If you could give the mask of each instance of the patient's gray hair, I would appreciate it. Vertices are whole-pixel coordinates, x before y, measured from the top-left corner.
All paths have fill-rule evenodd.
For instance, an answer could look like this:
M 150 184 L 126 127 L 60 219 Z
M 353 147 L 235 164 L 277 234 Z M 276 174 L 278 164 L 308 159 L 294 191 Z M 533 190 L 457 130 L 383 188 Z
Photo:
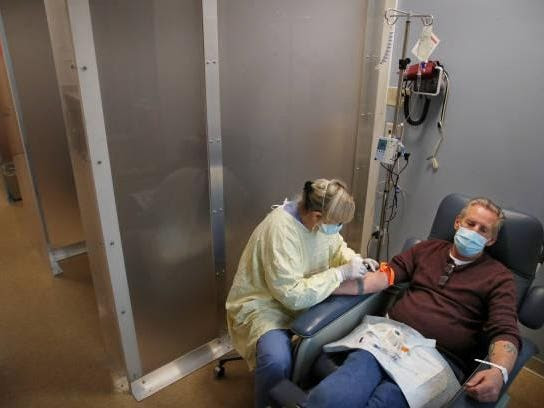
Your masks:
M 505 217 L 503 210 L 491 200 L 487 198 L 483 197 L 478 197 L 470 200 L 461 211 L 458 215 L 461 219 L 465 217 L 467 212 L 470 207 L 477 205 L 487 209 L 492 212 L 497 216 L 497 220 L 493 227 L 493 237 L 496 238 L 504 222 Z

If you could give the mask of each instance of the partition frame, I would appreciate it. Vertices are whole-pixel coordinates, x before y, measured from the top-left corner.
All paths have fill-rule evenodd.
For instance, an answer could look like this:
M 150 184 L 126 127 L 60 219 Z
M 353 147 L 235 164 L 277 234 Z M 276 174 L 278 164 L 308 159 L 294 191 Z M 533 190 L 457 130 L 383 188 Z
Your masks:
M 143 376 L 126 273 L 112 178 L 101 95 L 89 4 L 88 0 L 67 0 L 67 7 L 74 49 L 75 65 L 78 75 L 85 132 L 94 188 L 97 202 L 98 214 L 105 254 L 115 310 L 109 311 L 114 313 L 118 325 L 120 342 L 128 378 L 134 380 Z
M 226 317 L 224 303 L 226 287 L 226 263 L 223 171 L 222 150 L 221 115 L 219 67 L 218 11 L 217 0 L 202 0 L 205 71 L 206 130 L 208 153 L 210 208 L 211 231 L 212 237 L 212 248 L 217 286 L 218 314 L 219 322 L 225 322 Z M 225 325 L 220 323 L 219 332 L 221 337 L 226 337 Z

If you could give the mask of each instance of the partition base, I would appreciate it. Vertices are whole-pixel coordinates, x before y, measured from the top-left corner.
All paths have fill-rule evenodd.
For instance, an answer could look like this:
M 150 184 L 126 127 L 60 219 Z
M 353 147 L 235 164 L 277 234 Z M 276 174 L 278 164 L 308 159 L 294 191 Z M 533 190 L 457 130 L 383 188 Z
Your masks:
M 140 401 L 193 372 L 232 350 L 232 346 L 229 340 L 224 338 L 220 339 L 215 339 L 169 363 L 134 381 L 131 384 L 132 393 L 136 400 Z

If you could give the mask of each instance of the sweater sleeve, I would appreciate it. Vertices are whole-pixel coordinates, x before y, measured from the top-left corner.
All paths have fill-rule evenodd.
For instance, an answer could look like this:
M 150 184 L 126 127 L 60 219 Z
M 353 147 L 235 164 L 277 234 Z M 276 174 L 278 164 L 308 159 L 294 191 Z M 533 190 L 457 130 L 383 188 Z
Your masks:
M 487 302 L 488 306 L 488 319 L 483 328 L 484 332 L 491 343 L 500 340 L 508 341 L 515 345 L 519 351 L 521 343 L 516 310 L 516 290 L 513 277 L 509 270 L 501 266 L 502 270 L 495 280 L 494 285 L 488 296 Z
M 392 258 L 390 265 L 393 269 L 395 274 L 395 283 L 399 283 L 406 282 L 411 280 L 416 267 L 416 253 L 421 247 L 424 243 L 420 243 Z

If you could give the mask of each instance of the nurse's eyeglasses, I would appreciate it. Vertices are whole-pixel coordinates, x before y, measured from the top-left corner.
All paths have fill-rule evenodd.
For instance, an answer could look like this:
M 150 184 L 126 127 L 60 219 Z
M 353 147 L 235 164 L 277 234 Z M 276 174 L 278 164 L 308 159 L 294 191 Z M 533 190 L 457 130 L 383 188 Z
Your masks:
M 445 286 L 453 272 L 455 268 L 455 263 L 454 265 L 453 260 L 449 259 L 444 269 L 443 274 L 440 278 L 438 284 L 439 287 L 442 288 Z

